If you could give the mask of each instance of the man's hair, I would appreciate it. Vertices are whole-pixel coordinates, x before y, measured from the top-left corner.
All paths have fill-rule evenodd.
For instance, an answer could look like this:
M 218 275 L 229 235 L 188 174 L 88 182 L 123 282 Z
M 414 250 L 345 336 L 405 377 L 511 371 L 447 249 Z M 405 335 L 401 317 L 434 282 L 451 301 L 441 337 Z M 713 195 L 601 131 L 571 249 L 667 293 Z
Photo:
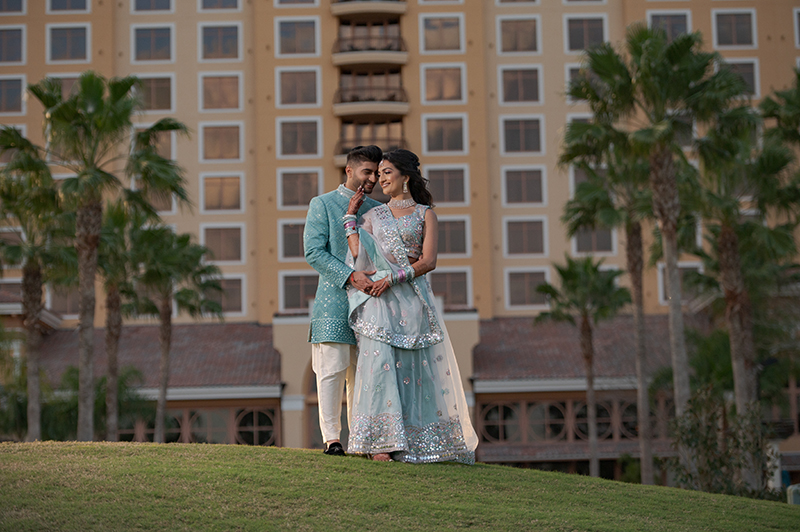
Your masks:
M 378 165 L 382 159 L 383 153 L 379 147 L 375 145 L 370 145 L 368 146 L 358 146 L 349 151 L 346 162 L 346 166 L 350 166 L 352 167 L 358 164 L 366 162 L 372 162 Z

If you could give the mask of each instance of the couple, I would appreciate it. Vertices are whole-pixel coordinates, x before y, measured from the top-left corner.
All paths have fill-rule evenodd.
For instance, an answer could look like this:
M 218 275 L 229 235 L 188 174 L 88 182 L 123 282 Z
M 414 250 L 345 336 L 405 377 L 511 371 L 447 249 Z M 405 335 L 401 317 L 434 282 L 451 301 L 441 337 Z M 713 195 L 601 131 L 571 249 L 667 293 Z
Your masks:
M 477 437 L 472 427 L 456 359 L 443 321 L 435 308 L 433 294 L 425 274 L 436 267 L 438 227 L 429 191 L 419 169 L 419 160 L 412 152 L 400 149 L 384 153 L 376 146 L 358 146 L 347 155 L 346 182 L 336 190 L 314 198 L 310 204 L 304 232 L 305 258 L 320 276 L 311 318 L 312 369 L 316 373 L 321 431 L 328 455 L 345 455 L 339 438 L 343 387 L 346 381 L 350 435 L 347 452 L 369 456 L 378 461 L 396 460 L 413 463 L 449 461 L 473 463 Z M 386 206 L 368 197 L 377 182 L 391 199 Z

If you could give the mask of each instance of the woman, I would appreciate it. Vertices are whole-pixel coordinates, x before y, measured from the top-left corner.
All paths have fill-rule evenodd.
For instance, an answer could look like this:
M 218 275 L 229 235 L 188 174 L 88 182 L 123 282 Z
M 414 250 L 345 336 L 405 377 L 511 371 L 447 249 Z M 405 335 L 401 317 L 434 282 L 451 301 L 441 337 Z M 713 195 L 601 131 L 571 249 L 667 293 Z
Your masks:
M 384 193 L 392 198 L 387 204 L 375 207 L 364 215 L 362 225 L 357 228 L 355 215 L 364 195 L 360 189 L 352 199 L 344 220 L 350 252 L 347 260 L 355 270 L 376 271 L 368 294 L 349 288 L 350 322 L 358 337 L 358 355 L 348 453 L 369 455 L 380 461 L 397 460 L 414 463 L 449 461 L 473 463 L 477 437 L 471 424 L 460 376 L 451 344 L 443 322 L 435 309 L 433 294 L 425 275 L 436 266 L 438 227 L 429 192 L 421 175 L 417 156 L 405 149 L 385 153 L 378 169 L 378 181 Z

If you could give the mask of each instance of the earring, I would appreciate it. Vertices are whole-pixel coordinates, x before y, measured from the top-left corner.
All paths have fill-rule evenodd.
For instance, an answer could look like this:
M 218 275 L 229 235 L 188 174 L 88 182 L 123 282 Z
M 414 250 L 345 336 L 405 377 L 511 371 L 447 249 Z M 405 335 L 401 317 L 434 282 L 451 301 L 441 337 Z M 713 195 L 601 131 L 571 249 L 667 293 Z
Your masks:
M 403 192 L 404 194 L 408 193 L 408 183 L 406 182 L 404 182 L 403 187 Z

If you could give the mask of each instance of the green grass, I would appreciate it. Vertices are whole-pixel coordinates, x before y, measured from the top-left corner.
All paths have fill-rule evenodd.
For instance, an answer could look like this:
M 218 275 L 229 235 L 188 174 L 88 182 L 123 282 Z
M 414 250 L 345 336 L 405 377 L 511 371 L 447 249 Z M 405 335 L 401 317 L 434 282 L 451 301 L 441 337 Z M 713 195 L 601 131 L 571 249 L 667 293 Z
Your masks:
M 0 530 L 326 530 L 423 530 L 429 532 L 448 529 L 569 531 L 696 530 L 732 531 L 761 530 L 800 531 L 800 508 L 784 504 L 658 487 L 646 487 L 577 476 L 488 465 L 465 466 L 454 464 L 414 465 L 372 462 L 357 457 L 327 457 L 316 451 L 223 445 L 191 445 L 42 443 L 30 444 L 0 443 Z

